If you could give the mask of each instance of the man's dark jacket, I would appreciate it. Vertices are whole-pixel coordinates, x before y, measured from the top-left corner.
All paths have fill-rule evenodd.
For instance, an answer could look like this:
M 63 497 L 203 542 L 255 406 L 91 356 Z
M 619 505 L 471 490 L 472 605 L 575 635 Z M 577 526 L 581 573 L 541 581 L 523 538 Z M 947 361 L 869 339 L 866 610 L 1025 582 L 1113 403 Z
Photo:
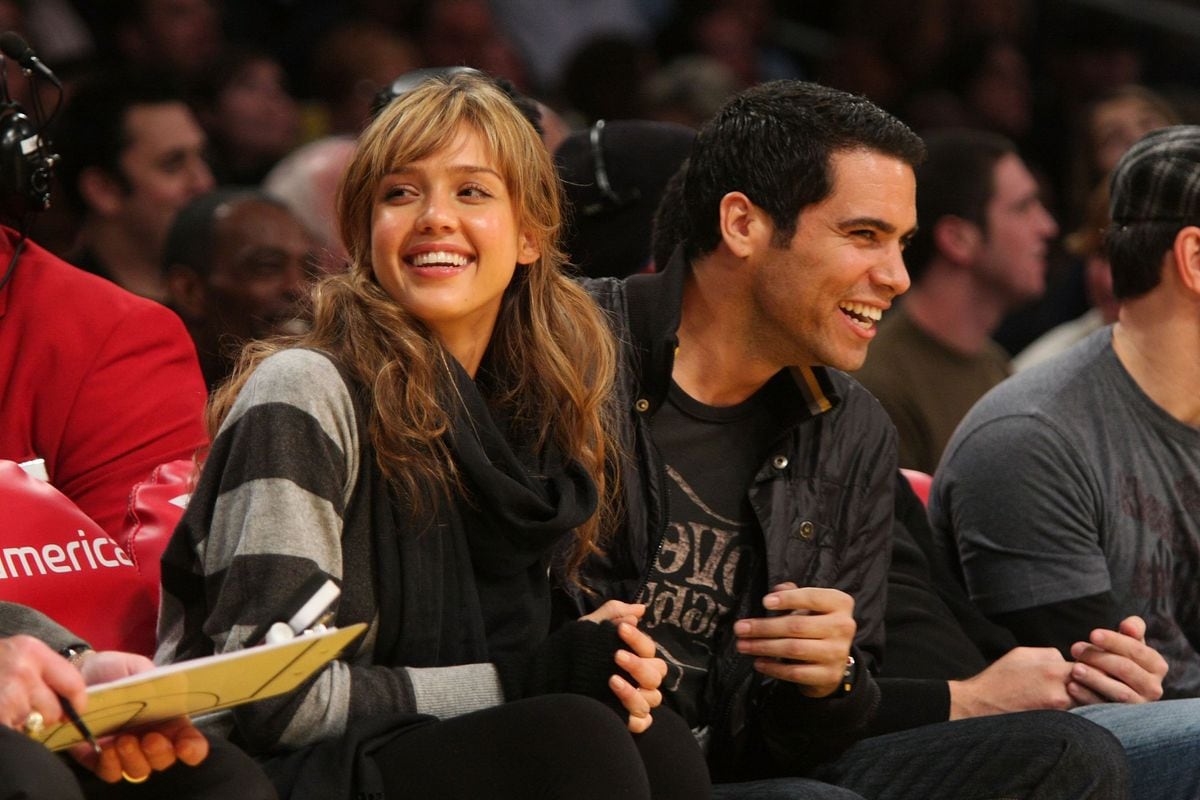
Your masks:
M 731 630 L 719 632 L 710 669 L 708 707 L 712 709 L 710 759 L 715 780 L 728 780 L 771 773 L 798 774 L 832 757 L 863 736 L 879 702 L 879 688 L 870 674 L 881 654 L 896 461 L 895 432 L 881 407 L 862 387 L 840 372 L 821 368 L 793 368 L 794 402 L 779 408 L 780 433 L 749 489 L 750 501 L 764 536 L 767 587 L 789 580 L 800 586 L 834 587 L 853 595 L 858 629 L 853 653 L 858 665 L 852 692 L 823 700 L 804 697 L 794 684 L 766 679 L 752 669 L 752 659 L 737 653 Z M 621 525 L 604 543 L 605 553 L 585 564 L 582 576 L 595 595 L 571 589 L 572 613 L 584 613 L 613 598 L 631 602 L 638 596 L 667 529 L 669 495 L 665 467 L 650 435 L 649 421 L 665 399 L 671 381 L 684 279 L 689 267 L 678 252 L 663 273 L 620 279 L 597 279 L 584 284 L 608 315 L 620 347 L 617 393 L 620 411 L 619 439 L 623 449 Z M 758 592 L 746 592 L 736 610 L 736 618 L 765 616 Z

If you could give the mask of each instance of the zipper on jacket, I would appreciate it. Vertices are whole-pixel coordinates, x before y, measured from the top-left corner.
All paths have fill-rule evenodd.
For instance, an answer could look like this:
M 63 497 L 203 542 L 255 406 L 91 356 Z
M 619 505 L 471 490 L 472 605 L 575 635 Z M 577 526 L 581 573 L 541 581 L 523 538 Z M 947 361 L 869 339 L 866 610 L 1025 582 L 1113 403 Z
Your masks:
M 657 566 L 657 562 L 665 543 L 665 536 L 670 514 L 670 498 L 669 477 L 659 451 L 648 438 L 659 463 L 659 485 L 663 488 L 661 504 L 662 513 L 657 538 L 657 543 L 647 569 L 644 573 L 638 588 L 629 602 L 637 602 L 647 588 L 650 578 Z

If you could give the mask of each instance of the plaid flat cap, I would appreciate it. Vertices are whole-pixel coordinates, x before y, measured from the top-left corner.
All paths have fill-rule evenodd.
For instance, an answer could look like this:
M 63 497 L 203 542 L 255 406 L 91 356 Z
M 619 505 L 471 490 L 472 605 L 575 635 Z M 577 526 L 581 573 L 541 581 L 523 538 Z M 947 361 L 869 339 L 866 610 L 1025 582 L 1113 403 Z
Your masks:
M 1177 125 L 1151 132 L 1134 144 L 1122 157 L 1114 169 L 1110 184 L 1110 217 L 1115 224 L 1122 225 L 1138 222 L 1188 222 L 1200 224 L 1200 125 Z

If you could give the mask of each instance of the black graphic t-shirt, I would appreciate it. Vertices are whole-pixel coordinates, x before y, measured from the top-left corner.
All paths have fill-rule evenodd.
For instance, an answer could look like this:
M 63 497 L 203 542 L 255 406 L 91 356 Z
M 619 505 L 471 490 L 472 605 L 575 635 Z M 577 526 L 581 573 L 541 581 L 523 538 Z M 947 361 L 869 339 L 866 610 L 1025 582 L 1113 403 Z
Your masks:
M 708 723 L 706 687 L 711 658 L 730 634 L 739 599 L 748 591 L 761 568 L 761 531 L 749 502 L 748 489 L 778 431 L 769 397 L 777 390 L 778 377 L 753 396 L 735 407 L 714 407 L 701 404 L 673 384 L 667 400 L 651 422 L 652 436 L 662 455 L 669 479 L 669 514 L 663 541 L 639 602 L 647 603 L 645 626 L 658 645 L 659 655 L 668 663 L 668 673 L 662 684 L 663 693 L 693 728 Z

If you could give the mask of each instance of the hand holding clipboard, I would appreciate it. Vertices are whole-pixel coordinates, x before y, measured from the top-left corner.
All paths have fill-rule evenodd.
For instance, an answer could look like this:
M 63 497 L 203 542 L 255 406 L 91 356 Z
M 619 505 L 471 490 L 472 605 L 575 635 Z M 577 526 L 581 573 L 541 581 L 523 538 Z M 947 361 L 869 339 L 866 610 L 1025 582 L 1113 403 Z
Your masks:
M 81 726 L 65 720 L 32 736 L 55 751 L 84 741 L 88 729 L 96 737 L 181 716 L 214 712 L 292 691 L 341 653 L 343 649 L 367 628 L 364 622 L 341 629 L 325 629 L 323 624 L 341 591 L 331 580 L 316 575 L 296 591 L 278 622 L 264 625 L 249 636 L 246 641 L 264 643 L 241 650 L 170 664 L 117 680 L 88 686 L 86 710 L 80 715 Z

